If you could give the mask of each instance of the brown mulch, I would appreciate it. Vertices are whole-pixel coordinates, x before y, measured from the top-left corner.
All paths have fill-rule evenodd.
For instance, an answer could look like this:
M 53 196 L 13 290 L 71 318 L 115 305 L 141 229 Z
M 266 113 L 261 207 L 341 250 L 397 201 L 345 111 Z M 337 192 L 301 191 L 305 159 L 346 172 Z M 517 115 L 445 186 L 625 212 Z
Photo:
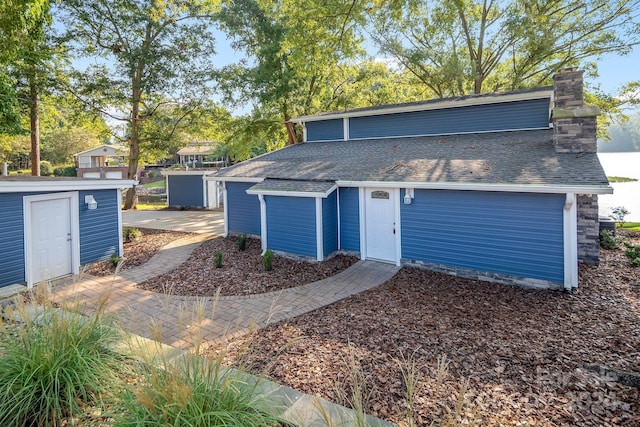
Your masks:
M 148 261 L 163 247 L 169 243 L 192 234 L 192 233 L 161 230 L 142 228 L 138 228 L 142 233 L 141 237 L 134 241 L 124 242 L 123 247 L 125 260 L 121 265 L 120 270 L 125 270 L 142 265 Z M 102 277 L 113 275 L 115 272 L 115 268 L 110 260 L 104 260 L 85 266 L 84 273 Z
M 137 285 L 147 290 L 178 295 L 205 296 L 214 296 L 220 287 L 220 295 L 227 296 L 251 295 L 290 288 L 330 277 L 354 264 L 358 259 L 352 256 L 337 255 L 321 263 L 303 260 L 299 260 L 273 255 L 272 271 L 265 271 L 262 262 L 260 239 L 248 238 L 245 251 L 239 251 L 235 237 L 213 239 L 203 243 L 184 264 L 172 271 Z M 223 255 L 222 268 L 216 268 L 214 257 L 215 251 L 221 251 Z
M 210 346 L 208 353 L 226 352 L 226 363 L 248 366 L 257 373 L 268 367 L 268 376 L 281 384 L 349 406 L 354 368 L 348 368 L 349 353 L 353 355 L 365 378 L 368 400 L 366 412 L 405 426 L 405 386 L 399 366 L 413 360 L 421 383 L 415 396 L 414 413 L 417 426 L 425 426 L 449 420 L 452 425 L 537 425 L 541 426 L 600 425 L 640 426 L 640 389 L 622 384 L 609 375 L 591 370 L 592 365 L 640 373 L 640 268 L 633 268 L 621 250 L 601 250 L 601 266 L 580 265 L 580 288 L 572 294 L 535 290 L 464 279 L 419 269 L 406 267 L 384 285 L 307 314 L 269 326 L 249 336 Z M 444 356 L 449 364 L 438 381 L 438 360 Z M 625 234 L 634 244 L 640 244 L 640 235 Z M 464 402 L 460 410 L 455 409 L 458 402 Z

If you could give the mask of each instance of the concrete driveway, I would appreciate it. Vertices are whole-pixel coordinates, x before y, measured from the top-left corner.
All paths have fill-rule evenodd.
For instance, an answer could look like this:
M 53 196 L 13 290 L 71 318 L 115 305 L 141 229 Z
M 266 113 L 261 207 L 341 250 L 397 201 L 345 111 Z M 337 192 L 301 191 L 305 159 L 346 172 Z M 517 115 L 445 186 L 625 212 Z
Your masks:
M 215 210 L 191 211 L 170 211 L 132 210 L 122 211 L 122 215 L 123 225 L 132 227 L 156 229 L 223 235 L 224 231 L 224 215 L 222 209 Z

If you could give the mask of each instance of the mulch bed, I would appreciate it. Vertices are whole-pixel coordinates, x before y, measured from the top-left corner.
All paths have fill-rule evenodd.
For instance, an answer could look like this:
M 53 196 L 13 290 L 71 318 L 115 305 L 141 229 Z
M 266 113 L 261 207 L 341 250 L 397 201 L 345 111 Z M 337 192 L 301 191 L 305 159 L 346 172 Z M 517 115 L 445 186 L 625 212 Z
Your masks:
M 121 265 L 120 270 L 125 270 L 142 265 L 148 261 L 164 246 L 171 242 L 194 233 L 179 232 L 173 231 L 139 228 L 143 235 L 139 239 L 123 243 L 125 261 Z M 110 260 L 104 260 L 85 266 L 84 273 L 102 277 L 113 275 L 115 272 L 115 268 Z
M 214 296 L 220 287 L 220 295 L 227 296 L 248 295 L 280 290 L 302 285 L 329 277 L 353 265 L 358 259 L 352 256 L 337 255 L 321 263 L 278 256 L 273 256 L 272 271 L 265 271 L 262 262 L 260 239 L 248 238 L 245 251 L 239 251 L 235 237 L 213 239 L 203 243 L 182 266 L 172 271 L 137 285 L 147 290 L 177 295 Z M 214 257 L 216 250 L 223 254 L 222 268 L 216 268 Z
M 455 425 L 615 425 L 640 426 L 640 389 L 622 384 L 607 374 L 593 371 L 593 365 L 638 373 L 640 369 L 640 269 L 632 266 L 621 250 L 601 250 L 601 266 L 580 265 L 580 289 L 572 294 L 527 289 L 458 278 L 406 266 L 386 284 L 319 310 L 266 327 L 250 336 L 211 346 L 208 354 L 226 353 L 226 363 L 251 367 L 256 374 L 268 368 L 268 376 L 281 384 L 349 406 L 353 368 L 348 368 L 349 354 L 353 355 L 365 378 L 368 398 L 366 412 L 395 423 L 405 423 L 405 387 L 399 367 L 412 357 L 421 383 L 416 394 L 414 409 L 416 425 L 425 426 L 448 419 Z M 448 361 L 447 373 L 437 380 L 437 363 L 442 356 Z M 639 235 L 624 234 L 636 244 L 640 243 Z M 461 396 L 464 404 L 459 412 L 455 407 Z

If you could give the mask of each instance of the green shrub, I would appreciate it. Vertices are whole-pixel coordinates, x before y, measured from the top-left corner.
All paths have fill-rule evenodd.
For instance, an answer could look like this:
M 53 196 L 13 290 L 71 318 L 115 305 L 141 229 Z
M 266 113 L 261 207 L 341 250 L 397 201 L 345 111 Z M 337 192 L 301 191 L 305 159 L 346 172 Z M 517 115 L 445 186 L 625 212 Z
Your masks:
M 173 363 L 178 366 L 166 366 L 160 370 L 153 369 L 146 373 L 144 380 L 137 390 L 125 392 L 122 410 L 115 417 L 114 426 L 184 426 L 199 427 L 220 426 L 273 427 L 281 425 L 278 418 L 267 414 L 265 410 L 274 408 L 257 391 L 257 382 L 253 384 L 238 371 L 222 367 L 219 360 L 205 359 L 197 356 L 193 356 Z
M 600 246 L 606 249 L 615 249 L 619 247 L 619 241 L 610 230 L 604 230 L 600 231 Z
M 624 224 L 625 220 L 625 217 L 630 213 L 626 208 L 622 206 L 618 206 L 612 210 L 612 214 L 611 215 L 614 219 L 614 220 L 620 224 Z
M 26 323 L 18 325 L 1 324 L 0 337 L 0 426 L 57 426 L 66 425 L 67 420 L 80 414 L 85 404 L 100 404 L 100 395 L 114 383 L 117 366 L 121 361 L 109 348 L 118 338 L 116 330 L 105 325 L 100 319 L 100 311 L 92 318 L 86 318 L 74 313 L 57 310 L 50 306 L 44 307 L 42 313 L 34 320 L 29 320 L 29 315 L 22 304 L 18 304 L 18 308 L 5 310 L 6 317 L 27 319 Z
M 122 234 L 123 232 L 123 237 L 124 241 L 129 242 L 135 241 L 142 237 L 143 233 L 138 229 L 133 227 L 123 227 Z
M 272 270 L 273 252 L 270 250 L 266 250 L 262 258 L 262 263 L 266 271 L 270 271 Z
M 220 250 L 216 250 L 214 253 L 214 257 L 215 265 L 216 268 L 222 268 L 222 264 L 223 256 L 222 252 Z
M 241 234 L 237 236 L 237 246 L 239 251 L 244 251 L 246 248 L 247 241 L 247 237 L 246 234 Z
M 182 164 L 175 164 L 171 166 L 170 169 L 186 169 L 186 165 Z
M 51 163 L 47 161 L 41 161 L 40 164 L 40 175 L 43 176 L 51 176 L 53 173 L 53 168 Z
M 66 166 L 64 167 L 58 167 L 54 168 L 53 173 L 54 176 L 65 177 L 73 177 L 77 176 L 77 171 L 75 167 L 76 166 Z
M 630 260 L 633 265 L 637 267 L 640 267 L 640 245 L 635 245 L 625 242 L 624 244 L 626 248 L 624 252 L 625 254 Z
M 120 258 L 117 253 L 114 252 L 110 257 L 109 260 L 113 267 L 117 267 L 118 263 L 120 262 Z

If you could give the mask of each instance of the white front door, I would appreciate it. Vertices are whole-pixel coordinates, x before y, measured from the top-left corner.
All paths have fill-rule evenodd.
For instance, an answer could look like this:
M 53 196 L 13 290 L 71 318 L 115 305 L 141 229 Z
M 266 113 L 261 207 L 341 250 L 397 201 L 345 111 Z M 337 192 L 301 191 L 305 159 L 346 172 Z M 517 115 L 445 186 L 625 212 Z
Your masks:
M 31 201 L 31 225 L 30 236 L 31 242 L 30 246 L 31 268 L 30 282 L 36 284 L 42 281 L 66 275 L 72 273 L 71 210 L 71 198 L 60 198 L 51 200 Z
M 397 189 L 385 189 L 367 188 L 365 191 L 365 228 L 366 250 L 366 258 L 371 258 L 388 261 L 396 261 L 396 217 Z

